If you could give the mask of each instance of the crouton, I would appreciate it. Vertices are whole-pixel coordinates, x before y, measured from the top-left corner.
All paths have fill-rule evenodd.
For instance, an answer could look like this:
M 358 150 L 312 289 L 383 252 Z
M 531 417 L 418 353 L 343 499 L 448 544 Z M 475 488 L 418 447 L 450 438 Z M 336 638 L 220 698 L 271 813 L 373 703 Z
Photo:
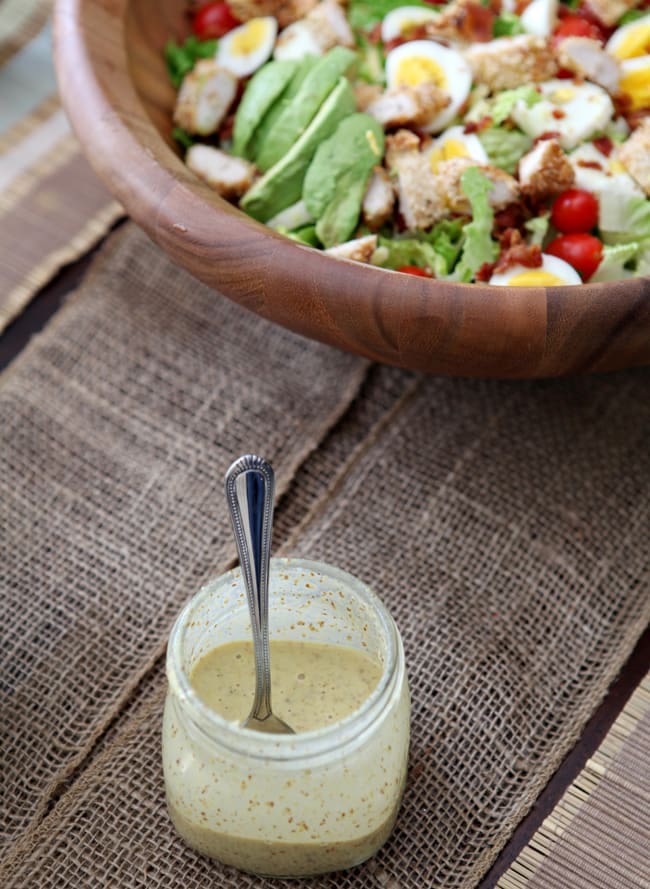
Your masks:
M 447 214 L 447 210 L 441 198 L 437 177 L 432 172 L 428 156 L 421 154 L 419 138 L 408 130 L 399 130 L 395 135 L 386 137 L 386 160 L 389 170 L 394 177 L 399 203 L 399 210 L 408 229 L 427 229 Z
M 604 24 L 608 26 L 614 26 L 624 13 L 640 5 L 638 0 L 590 0 L 589 7 Z
M 541 140 L 532 150 L 522 157 L 519 163 L 518 176 L 522 192 L 526 196 L 534 203 L 538 203 L 555 196 L 574 185 L 575 177 L 574 169 L 556 139 Z
M 346 259 L 364 263 L 370 263 L 377 246 L 377 235 L 369 235 L 340 244 L 325 250 L 325 254 L 341 259 Z
M 465 56 L 472 69 L 475 83 L 485 84 L 492 92 L 515 88 L 529 82 L 537 83 L 550 79 L 557 73 L 558 67 L 549 43 L 545 39 L 532 35 L 525 34 L 514 37 L 503 37 L 484 44 L 473 45 L 466 50 Z
M 645 119 L 618 151 L 618 159 L 632 177 L 641 187 L 646 195 L 650 196 L 650 119 Z
M 237 89 L 237 79 L 232 73 L 220 66 L 213 60 L 204 59 L 198 62 L 192 71 L 184 77 L 177 99 L 174 115 L 174 122 L 191 134 L 209 135 L 217 131 L 234 101 Z
M 485 176 L 493 182 L 493 187 L 488 196 L 489 203 L 495 209 L 501 209 L 518 200 L 520 193 L 519 185 L 513 177 L 496 167 L 486 164 L 479 164 L 470 158 L 458 157 L 440 162 L 437 167 L 436 182 L 441 201 L 446 210 L 458 214 L 467 214 L 471 212 L 471 206 L 461 187 L 461 178 L 464 171 L 470 167 L 478 167 Z
M 370 229 L 375 230 L 381 227 L 392 215 L 395 196 L 390 179 L 385 169 L 381 167 L 376 167 L 371 176 L 362 203 L 362 217 L 364 222 Z
M 414 87 L 401 86 L 388 90 L 366 108 L 367 112 L 378 120 L 387 130 L 399 126 L 425 126 L 442 110 L 451 102 L 449 94 L 432 83 L 424 83 Z
M 218 149 L 201 144 L 195 144 L 190 147 L 186 155 L 186 164 L 194 173 L 222 196 L 226 198 L 237 198 L 246 192 L 253 182 L 256 170 L 254 165 L 243 159 L 232 156 Z
M 611 95 L 615 95 L 618 91 L 621 74 L 619 62 L 602 48 L 601 44 L 596 40 L 585 37 L 567 37 L 560 43 L 557 53 L 560 66 L 572 72 L 581 78 L 592 81 L 607 90 Z

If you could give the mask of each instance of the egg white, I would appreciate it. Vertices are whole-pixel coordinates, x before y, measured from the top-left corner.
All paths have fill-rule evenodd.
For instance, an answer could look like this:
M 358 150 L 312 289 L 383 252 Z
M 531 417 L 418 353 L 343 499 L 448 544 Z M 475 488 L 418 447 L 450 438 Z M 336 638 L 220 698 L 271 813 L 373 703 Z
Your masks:
M 244 77 L 250 75 L 268 60 L 273 50 L 277 33 L 277 20 L 273 16 L 253 18 L 229 32 L 220 39 L 216 55 L 217 62 L 222 66 L 238 77 Z
M 439 163 L 457 157 L 466 157 L 483 164 L 489 163 L 489 158 L 479 138 L 473 133 L 465 133 L 462 124 L 447 129 L 437 137 L 426 151 L 428 156 L 432 172 L 436 174 Z
M 554 29 L 557 20 L 558 0 L 533 0 L 520 15 L 521 25 L 527 33 L 533 34 L 542 37 L 546 37 L 550 36 Z
M 439 13 L 434 10 L 422 7 L 408 6 L 404 6 L 391 10 L 384 18 L 381 25 L 381 36 L 384 43 L 401 37 L 413 27 L 434 20 L 439 17 Z
M 638 19 L 620 27 L 613 33 L 606 45 L 607 52 L 622 61 L 628 59 L 650 54 L 650 13 Z
M 429 133 L 439 132 L 452 121 L 468 97 L 472 80 L 471 70 L 468 63 L 460 53 L 452 48 L 445 47 L 433 41 L 417 40 L 404 43 L 388 53 L 386 60 L 386 80 L 389 88 L 407 85 L 412 87 L 427 82 L 432 82 L 449 94 L 451 103 L 444 109 L 423 129 Z
M 519 265 L 513 266 L 502 273 L 492 275 L 488 283 L 497 286 L 552 286 L 582 284 L 580 276 L 574 268 L 562 259 L 546 254 L 542 254 L 542 266 L 537 268 L 530 268 Z
M 612 100 L 606 91 L 595 84 L 556 79 L 542 83 L 539 87 L 543 100 L 529 107 L 522 99 L 513 108 L 511 116 L 521 129 L 534 139 L 547 132 L 558 132 L 561 146 L 566 150 L 571 150 L 605 128 L 612 118 L 614 111 Z
M 633 196 L 643 197 L 643 192 L 632 177 L 625 171 L 616 159 L 616 151 L 608 157 L 604 155 L 591 143 L 585 143 L 567 156 L 575 172 L 575 188 L 590 191 L 599 198 L 605 191 Z

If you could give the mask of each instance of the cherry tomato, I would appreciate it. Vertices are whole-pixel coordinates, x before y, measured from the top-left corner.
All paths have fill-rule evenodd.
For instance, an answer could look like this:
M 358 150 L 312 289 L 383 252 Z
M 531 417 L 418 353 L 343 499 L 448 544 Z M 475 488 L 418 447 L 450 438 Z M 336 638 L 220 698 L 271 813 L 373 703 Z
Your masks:
M 572 233 L 560 235 L 547 246 L 545 252 L 564 260 L 576 269 L 584 279 L 590 278 L 599 266 L 603 253 L 603 247 L 601 241 L 596 237 L 586 233 Z
M 559 195 L 552 206 L 551 219 L 554 226 L 562 233 L 588 232 L 598 224 L 599 206 L 597 198 L 590 192 L 580 189 L 568 189 Z
M 552 42 L 555 48 L 566 38 L 575 36 L 580 37 L 589 37 L 601 41 L 603 40 L 603 36 L 600 30 L 596 25 L 582 17 L 570 15 L 563 19 L 559 24 L 554 33 Z
M 195 34 L 202 40 L 219 38 L 223 36 L 241 23 L 234 17 L 228 4 L 225 0 L 218 2 L 213 2 L 200 7 L 194 17 L 192 26 Z
M 414 275 L 418 276 L 431 278 L 433 276 L 424 269 L 416 266 L 410 265 L 406 265 L 404 266 L 398 267 L 397 271 Z

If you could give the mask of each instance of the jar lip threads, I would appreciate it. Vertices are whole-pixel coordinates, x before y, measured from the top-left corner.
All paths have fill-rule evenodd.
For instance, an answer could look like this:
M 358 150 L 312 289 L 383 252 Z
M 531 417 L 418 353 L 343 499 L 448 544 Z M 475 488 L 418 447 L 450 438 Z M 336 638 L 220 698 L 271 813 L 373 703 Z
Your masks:
M 276 558 L 271 560 L 271 597 L 279 580 L 291 585 L 282 593 L 289 598 L 295 589 L 297 598 L 305 595 L 305 587 L 313 592 L 312 599 L 321 595 L 331 608 L 331 619 L 343 624 L 355 600 L 361 609 L 366 608 L 375 633 L 379 636 L 382 671 L 379 682 L 360 707 L 337 722 L 295 735 L 264 735 L 227 720 L 201 700 L 191 684 L 187 664 L 189 648 L 197 648 L 197 626 L 205 624 L 209 603 L 225 592 L 224 608 L 216 614 L 216 624 L 227 619 L 240 610 L 244 618 L 247 609 L 240 569 L 235 569 L 207 583 L 186 605 L 176 620 L 170 636 L 167 653 L 167 675 L 171 692 L 183 705 L 189 717 L 209 740 L 238 753 L 243 753 L 254 758 L 278 761 L 315 757 L 361 738 L 379 716 L 386 705 L 387 691 L 397 680 L 398 667 L 403 661 L 402 645 L 392 617 L 377 595 L 360 580 L 347 572 L 325 563 L 296 558 Z M 192 643 L 188 637 L 190 632 L 195 636 Z M 218 645 L 231 640 L 226 636 Z

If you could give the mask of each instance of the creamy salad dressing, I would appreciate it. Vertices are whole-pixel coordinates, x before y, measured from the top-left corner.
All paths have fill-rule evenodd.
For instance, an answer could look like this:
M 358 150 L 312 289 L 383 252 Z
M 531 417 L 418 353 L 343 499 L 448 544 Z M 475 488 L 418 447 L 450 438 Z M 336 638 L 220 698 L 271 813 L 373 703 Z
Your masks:
M 270 640 L 272 679 L 272 702 L 274 712 L 297 732 L 310 731 L 343 719 L 359 708 L 377 685 L 381 676 L 382 665 L 362 652 L 345 646 L 285 640 Z M 236 641 L 215 648 L 200 659 L 191 673 L 190 680 L 201 700 L 227 720 L 241 722 L 248 716 L 253 698 L 255 681 L 253 642 Z

